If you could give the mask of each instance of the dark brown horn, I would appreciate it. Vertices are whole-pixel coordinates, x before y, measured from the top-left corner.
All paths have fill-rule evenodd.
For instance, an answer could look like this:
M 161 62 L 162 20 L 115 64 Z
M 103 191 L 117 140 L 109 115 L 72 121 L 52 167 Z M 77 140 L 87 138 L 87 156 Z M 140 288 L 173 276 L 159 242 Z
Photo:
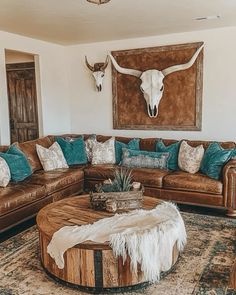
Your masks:
M 87 56 L 85 56 L 85 61 L 88 68 L 93 72 L 94 72 L 94 67 L 92 67 L 89 63 L 87 59 Z
M 102 72 L 103 70 L 104 72 L 107 67 L 109 62 L 109 55 L 108 57 L 107 55 L 106 60 L 104 64 L 101 68 Z

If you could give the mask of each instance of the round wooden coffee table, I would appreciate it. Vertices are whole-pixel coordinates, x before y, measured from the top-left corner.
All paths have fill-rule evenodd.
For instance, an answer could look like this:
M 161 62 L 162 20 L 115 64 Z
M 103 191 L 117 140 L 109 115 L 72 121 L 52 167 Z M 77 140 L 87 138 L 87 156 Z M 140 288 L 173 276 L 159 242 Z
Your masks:
M 97 243 L 89 241 L 79 244 L 67 250 L 64 255 L 65 265 L 64 269 L 59 269 L 53 260 L 47 252 L 47 247 L 54 233 L 62 227 L 68 225 L 82 225 L 94 222 L 103 218 L 112 216 L 114 214 L 103 211 L 96 211 L 90 208 L 89 203 L 89 195 L 68 198 L 48 205 L 39 211 L 37 218 L 37 223 L 39 231 L 41 259 L 43 267 L 50 276 L 64 284 L 81 289 L 85 291 L 98 293 L 105 292 L 114 292 L 127 291 L 147 285 L 149 283 L 144 281 L 143 274 L 139 266 L 137 274 L 131 272 L 130 267 L 130 258 L 128 257 L 123 265 L 122 257 L 115 258 L 111 249 L 108 243 Z M 144 197 L 143 209 L 153 209 L 161 202 L 157 199 L 149 197 Z M 172 266 L 176 262 L 179 254 L 176 245 L 173 249 L 173 257 Z

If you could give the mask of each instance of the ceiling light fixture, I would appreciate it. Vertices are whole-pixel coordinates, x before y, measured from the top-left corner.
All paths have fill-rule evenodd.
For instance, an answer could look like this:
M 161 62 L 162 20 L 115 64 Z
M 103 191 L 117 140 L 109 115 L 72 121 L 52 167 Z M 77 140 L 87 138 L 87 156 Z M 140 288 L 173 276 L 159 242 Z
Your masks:
M 87 0 L 88 2 L 99 5 L 102 4 L 108 3 L 110 0 Z

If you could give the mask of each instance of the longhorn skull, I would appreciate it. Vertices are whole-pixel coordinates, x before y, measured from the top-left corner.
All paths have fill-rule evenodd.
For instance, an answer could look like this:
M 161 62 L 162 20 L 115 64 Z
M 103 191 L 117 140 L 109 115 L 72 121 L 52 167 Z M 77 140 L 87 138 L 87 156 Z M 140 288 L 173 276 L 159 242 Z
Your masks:
M 161 99 L 163 95 L 164 87 L 163 81 L 166 76 L 172 73 L 190 68 L 193 65 L 197 58 L 204 45 L 202 45 L 195 53 L 192 57 L 189 62 L 183 64 L 171 66 L 161 71 L 154 69 L 143 71 L 144 72 L 137 70 L 120 67 L 114 58 L 110 53 L 109 55 L 116 70 L 120 73 L 130 75 L 137 77 L 141 79 L 141 83 L 140 88 L 142 92 L 147 104 L 147 108 L 149 117 L 153 118 L 157 117 L 158 113 L 158 107 Z
M 105 73 L 105 69 L 107 68 L 109 60 L 108 55 L 105 62 L 106 63 L 95 63 L 94 66 L 91 66 L 88 61 L 86 55 L 85 57 L 85 61 L 88 68 L 93 72 L 93 76 L 95 80 L 97 90 L 100 92 L 102 90 L 102 86 L 103 80 Z

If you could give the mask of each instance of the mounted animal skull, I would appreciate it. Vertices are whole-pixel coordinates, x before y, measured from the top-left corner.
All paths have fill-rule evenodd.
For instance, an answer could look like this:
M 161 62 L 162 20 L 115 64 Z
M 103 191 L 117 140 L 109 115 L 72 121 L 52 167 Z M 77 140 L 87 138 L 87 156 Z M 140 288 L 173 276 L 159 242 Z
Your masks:
M 109 61 L 108 55 L 105 62 L 106 63 L 95 63 L 94 66 L 91 66 L 88 61 L 86 55 L 85 57 L 85 61 L 88 68 L 93 72 L 93 76 L 95 80 L 97 90 L 100 92 L 102 89 L 103 80 L 105 73 L 105 69 L 107 68 Z
M 177 71 L 181 71 L 189 68 L 193 65 L 197 58 L 204 45 L 202 45 L 195 53 L 192 57 L 189 62 L 183 64 L 171 66 L 161 71 L 154 69 L 143 71 L 144 72 L 137 70 L 120 67 L 112 55 L 110 53 L 109 55 L 116 70 L 120 73 L 130 75 L 137 77 L 141 79 L 141 83 L 140 88 L 143 93 L 145 99 L 147 104 L 147 108 L 149 117 L 153 118 L 157 117 L 158 113 L 158 107 L 163 94 L 164 89 L 164 85 L 163 81 L 166 76 Z

